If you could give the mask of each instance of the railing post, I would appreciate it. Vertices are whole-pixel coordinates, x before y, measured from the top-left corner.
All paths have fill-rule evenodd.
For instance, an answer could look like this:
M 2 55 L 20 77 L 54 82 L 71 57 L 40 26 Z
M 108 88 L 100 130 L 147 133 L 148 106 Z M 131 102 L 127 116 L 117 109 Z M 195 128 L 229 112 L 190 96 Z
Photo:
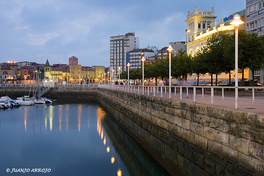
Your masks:
M 149 95 L 149 85 L 148 87 L 148 97 Z
M 180 100 L 182 100 L 182 85 L 180 88 Z
M 161 98 L 162 96 L 163 92 L 162 88 L 163 88 L 161 85 Z
M 253 86 L 252 91 L 252 103 L 254 103 L 255 97 L 255 88 Z
M 188 92 L 188 85 L 186 88 L 186 93 L 187 97 L 189 97 Z
M 139 93 L 139 84 L 138 86 L 138 95 Z
M 176 85 L 175 88 L 175 94 L 176 96 L 177 89 Z
M 222 100 L 224 100 L 224 88 L 222 88 Z
M 202 98 L 204 98 L 204 87 L 202 87 Z
M 196 102 L 196 87 L 194 85 L 193 90 L 193 96 L 194 100 L 193 100 L 195 104 Z
M 166 95 L 166 86 L 164 86 L 165 91 L 164 95 Z
M 155 91 L 156 87 L 154 85 L 154 90 L 153 94 L 154 92 L 154 98 L 155 96 Z
M 215 88 L 211 87 L 211 105 L 215 104 L 214 103 L 214 89 Z

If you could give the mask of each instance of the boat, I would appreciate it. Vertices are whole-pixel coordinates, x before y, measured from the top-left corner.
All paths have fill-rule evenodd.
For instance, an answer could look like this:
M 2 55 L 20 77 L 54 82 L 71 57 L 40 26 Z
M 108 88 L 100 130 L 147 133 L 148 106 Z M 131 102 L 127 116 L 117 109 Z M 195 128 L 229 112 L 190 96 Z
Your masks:
M 33 102 L 36 104 L 45 104 L 45 101 L 41 99 L 33 99 Z
M 49 99 L 45 97 L 41 97 L 41 100 L 45 102 L 45 104 L 52 104 L 52 100 Z
M 29 106 L 34 105 L 34 103 L 30 97 L 29 96 L 26 96 L 22 97 L 17 97 L 17 100 L 16 101 L 22 106 Z

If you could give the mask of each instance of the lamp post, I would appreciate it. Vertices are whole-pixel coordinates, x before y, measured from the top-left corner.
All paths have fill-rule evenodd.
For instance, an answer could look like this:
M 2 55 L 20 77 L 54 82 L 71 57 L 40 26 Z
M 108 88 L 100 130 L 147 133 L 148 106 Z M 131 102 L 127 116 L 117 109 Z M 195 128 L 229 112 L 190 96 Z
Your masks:
M 120 82 L 120 69 L 122 68 L 118 67 L 119 73 L 119 78 L 118 82 Z
M 107 74 L 108 72 L 108 85 L 109 83 L 109 78 L 110 72 L 108 70 Z
M 132 66 L 128 63 L 127 65 L 128 69 L 128 87 L 129 85 L 129 81 L 130 83 L 129 78 L 129 67 Z
M 141 60 L 142 62 L 142 87 L 144 87 L 144 65 L 145 57 L 143 56 Z
M 169 52 L 169 99 L 171 99 L 171 52 L 174 50 L 172 46 L 170 44 L 169 47 L 167 49 Z
M 235 109 L 238 109 L 238 31 L 239 25 L 245 23 L 240 19 L 240 15 L 238 14 L 237 13 L 234 17 L 233 21 L 229 24 L 232 24 L 235 28 Z
M 112 71 L 112 80 L 114 76 L 114 68 Z

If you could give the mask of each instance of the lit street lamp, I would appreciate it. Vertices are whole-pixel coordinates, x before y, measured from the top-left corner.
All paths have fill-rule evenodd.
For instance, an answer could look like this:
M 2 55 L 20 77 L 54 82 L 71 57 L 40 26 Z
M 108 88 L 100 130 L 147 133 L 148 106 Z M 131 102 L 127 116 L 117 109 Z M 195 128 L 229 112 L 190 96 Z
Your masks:
M 114 68 L 112 71 L 112 80 L 114 76 Z
M 129 85 L 129 81 L 130 83 L 129 78 L 129 67 L 132 66 L 128 63 L 127 65 L 128 69 L 128 87 Z
M 145 60 L 144 55 L 141 60 L 142 62 L 142 85 L 144 88 L 144 62 Z
M 171 52 L 174 50 L 170 44 L 169 47 L 167 49 L 169 52 L 169 99 L 171 99 Z
M 229 24 L 232 24 L 235 28 L 235 109 L 238 109 L 238 31 L 239 25 L 245 23 L 240 19 L 240 15 L 238 14 L 237 13 L 234 17 L 233 21 Z
M 110 72 L 108 70 L 107 74 L 108 72 L 108 85 L 109 83 L 109 76 Z

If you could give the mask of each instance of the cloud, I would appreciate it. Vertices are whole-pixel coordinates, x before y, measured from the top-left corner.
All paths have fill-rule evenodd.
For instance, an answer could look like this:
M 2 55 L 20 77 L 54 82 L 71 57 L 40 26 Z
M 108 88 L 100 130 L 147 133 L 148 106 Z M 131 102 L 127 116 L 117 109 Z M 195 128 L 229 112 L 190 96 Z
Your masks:
M 53 33 L 46 33 L 42 34 L 30 34 L 26 35 L 29 36 L 25 39 L 26 43 L 30 44 L 31 45 L 42 45 L 44 44 L 51 39 L 55 38 L 55 37 L 59 36 L 59 34 Z

